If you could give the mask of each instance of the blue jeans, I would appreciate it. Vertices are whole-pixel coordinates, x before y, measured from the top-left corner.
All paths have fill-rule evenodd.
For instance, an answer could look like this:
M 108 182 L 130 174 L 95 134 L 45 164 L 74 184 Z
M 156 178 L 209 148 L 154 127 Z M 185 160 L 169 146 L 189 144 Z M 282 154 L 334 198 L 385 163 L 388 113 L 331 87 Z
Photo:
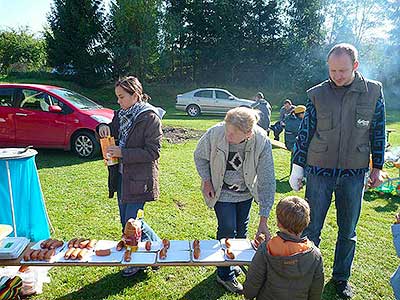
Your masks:
M 390 283 L 392 287 L 394 294 L 396 300 L 400 300 L 400 265 L 395 272 L 392 275 L 390 279 Z
M 236 203 L 222 202 L 217 202 L 214 207 L 217 218 L 218 223 L 217 236 L 218 241 L 223 238 L 246 238 L 247 234 L 249 219 L 251 205 L 252 199 Z M 235 278 L 233 268 L 231 267 L 217 267 L 217 273 L 220 278 L 225 281 L 230 281 Z
M 318 247 L 321 242 L 320 235 L 326 216 L 332 200 L 332 194 L 335 193 L 335 201 L 338 230 L 338 235 L 336 243 L 334 263 L 332 276 L 334 280 L 348 280 L 350 276 L 352 263 L 354 258 L 356 243 L 356 226 L 359 219 L 364 190 L 365 175 L 361 175 L 345 177 L 332 177 L 307 174 L 306 199 L 310 205 L 311 217 L 311 221 L 309 225 L 302 234 L 306 236 L 315 243 Z
M 138 210 L 142 209 L 143 211 L 145 202 L 122 203 L 121 199 L 122 183 L 122 176 L 123 175 L 119 174 L 117 194 L 119 210 L 120 217 L 120 221 L 122 226 L 122 232 L 124 231 L 124 227 L 127 221 L 131 218 L 136 218 Z M 141 241 L 148 241 L 146 240 L 161 242 L 161 240 L 151 227 L 142 219 L 142 234 Z

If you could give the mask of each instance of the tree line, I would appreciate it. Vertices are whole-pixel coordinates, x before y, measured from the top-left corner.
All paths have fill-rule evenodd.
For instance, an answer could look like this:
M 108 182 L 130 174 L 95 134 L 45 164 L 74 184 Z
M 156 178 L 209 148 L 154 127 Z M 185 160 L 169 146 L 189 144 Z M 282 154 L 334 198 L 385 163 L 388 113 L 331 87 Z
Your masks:
M 21 56 L 20 60 L 32 64 L 31 68 L 50 66 L 61 74 L 67 74 L 82 84 L 92 85 L 127 74 L 133 74 L 148 82 L 187 83 L 218 85 L 239 85 L 260 87 L 274 91 L 285 90 L 297 93 L 326 78 L 326 55 L 331 46 L 339 42 L 353 43 L 360 50 L 362 71 L 369 77 L 378 79 L 394 87 L 399 85 L 400 25 L 399 6 L 396 0 L 171 0 L 112 0 L 107 2 L 100 0 L 54 0 L 47 18 L 49 24 L 44 30 L 43 38 L 31 39 L 35 46 L 28 46 L 30 55 L 28 59 Z M 11 62 L 6 60 L 2 44 L 4 31 L 0 35 L 0 71 L 5 72 L 10 69 Z M 391 31 L 380 33 L 379 29 L 390 22 Z M 13 32 L 23 36 L 20 40 L 26 40 L 27 32 Z M 30 53 L 37 48 L 41 55 Z

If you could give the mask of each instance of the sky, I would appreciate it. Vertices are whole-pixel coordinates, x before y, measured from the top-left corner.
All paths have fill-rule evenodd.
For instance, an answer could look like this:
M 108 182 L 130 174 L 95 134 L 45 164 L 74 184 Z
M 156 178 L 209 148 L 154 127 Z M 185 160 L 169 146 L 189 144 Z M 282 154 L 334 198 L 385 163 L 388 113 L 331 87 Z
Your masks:
M 52 2 L 52 0 L 0 0 L 0 29 L 15 28 L 28 26 L 32 32 L 37 33 L 42 31 L 43 27 L 46 23 L 46 16 L 50 9 L 50 5 Z
M 52 0 L 0 0 L 0 30 L 4 30 L 8 28 L 15 28 L 24 27 L 28 26 L 33 33 L 40 33 L 43 29 L 43 28 L 47 23 L 47 15 L 50 11 L 50 7 L 53 2 Z M 103 2 L 106 3 L 106 7 L 107 9 L 109 0 Z

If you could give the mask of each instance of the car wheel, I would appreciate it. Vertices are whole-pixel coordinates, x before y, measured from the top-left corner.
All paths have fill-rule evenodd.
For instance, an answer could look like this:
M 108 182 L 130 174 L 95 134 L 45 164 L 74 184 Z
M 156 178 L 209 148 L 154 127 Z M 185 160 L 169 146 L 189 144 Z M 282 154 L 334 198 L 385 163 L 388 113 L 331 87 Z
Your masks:
M 89 158 L 93 157 L 99 152 L 100 146 L 93 133 L 85 131 L 82 131 L 75 134 L 72 139 L 71 147 L 74 153 L 75 152 L 79 157 L 84 158 Z
M 192 117 L 196 117 L 199 116 L 201 111 L 200 110 L 199 106 L 195 105 L 196 104 L 192 104 L 188 106 L 186 110 L 188 115 Z

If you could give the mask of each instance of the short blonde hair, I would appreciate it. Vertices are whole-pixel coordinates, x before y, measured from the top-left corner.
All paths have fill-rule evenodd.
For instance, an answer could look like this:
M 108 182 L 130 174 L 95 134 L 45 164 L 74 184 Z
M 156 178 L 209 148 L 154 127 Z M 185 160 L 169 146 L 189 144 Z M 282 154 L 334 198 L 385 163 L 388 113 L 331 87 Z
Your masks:
M 338 55 L 347 54 L 351 59 L 353 64 L 356 61 L 358 61 L 358 50 L 353 45 L 346 43 L 341 43 L 333 46 L 329 52 L 327 58 L 329 61 L 330 56 L 334 54 L 334 55 Z
M 258 111 L 245 107 L 238 107 L 228 111 L 224 119 L 226 123 L 232 125 L 236 127 L 241 131 L 245 133 L 248 133 L 253 130 L 253 129 L 256 125 L 259 119 L 259 115 Z
M 310 222 L 310 209 L 308 204 L 306 200 L 296 196 L 289 196 L 279 201 L 276 210 L 277 219 L 283 228 L 294 234 L 300 234 L 307 227 Z

